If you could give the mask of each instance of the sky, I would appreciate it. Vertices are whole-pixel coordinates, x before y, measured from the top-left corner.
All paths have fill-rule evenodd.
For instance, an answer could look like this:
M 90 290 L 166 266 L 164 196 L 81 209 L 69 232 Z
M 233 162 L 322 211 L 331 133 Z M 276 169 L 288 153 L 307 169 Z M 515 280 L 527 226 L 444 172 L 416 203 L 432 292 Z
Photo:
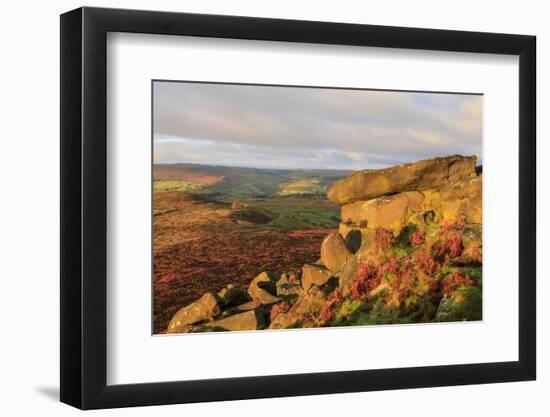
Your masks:
M 154 81 L 153 135 L 155 163 L 190 163 L 261 168 L 310 169 L 314 168 L 355 170 L 385 167 L 432 157 L 452 154 L 477 155 L 479 164 L 482 158 L 482 96 L 474 95 L 269 86 Z

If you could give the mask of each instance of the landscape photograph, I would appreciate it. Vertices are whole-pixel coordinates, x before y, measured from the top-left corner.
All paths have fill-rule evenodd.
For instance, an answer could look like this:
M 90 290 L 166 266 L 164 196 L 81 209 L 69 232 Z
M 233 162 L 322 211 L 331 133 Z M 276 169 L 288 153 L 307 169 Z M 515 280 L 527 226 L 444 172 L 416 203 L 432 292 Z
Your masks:
M 153 254 L 152 334 L 190 334 L 210 332 L 247 331 L 479 321 L 483 319 L 482 256 L 482 95 L 467 94 L 174 81 L 153 81 L 152 250 Z

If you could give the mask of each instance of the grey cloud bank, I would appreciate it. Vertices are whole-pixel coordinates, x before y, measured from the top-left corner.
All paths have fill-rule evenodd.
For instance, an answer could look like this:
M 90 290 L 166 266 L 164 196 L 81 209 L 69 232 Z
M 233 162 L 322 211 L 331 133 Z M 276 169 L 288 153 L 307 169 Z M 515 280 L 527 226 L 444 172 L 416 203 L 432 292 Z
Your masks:
M 290 168 L 359 169 L 383 167 L 425 158 L 455 153 L 476 155 L 482 159 L 482 97 L 477 95 L 439 94 L 362 90 L 331 89 L 172 82 L 154 82 L 154 163 L 192 162 L 205 164 L 265 168 Z

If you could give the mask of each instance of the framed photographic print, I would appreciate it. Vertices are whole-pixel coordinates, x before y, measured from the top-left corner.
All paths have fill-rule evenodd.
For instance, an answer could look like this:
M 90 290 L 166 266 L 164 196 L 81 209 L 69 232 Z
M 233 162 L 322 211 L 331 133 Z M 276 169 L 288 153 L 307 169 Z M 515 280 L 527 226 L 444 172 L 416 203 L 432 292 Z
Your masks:
M 536 375 L 535 37 L 529 36 L 243 17 L 93 8 L 80 8 L 61 17 L 61 401 L 85 409 L 533 380 Z

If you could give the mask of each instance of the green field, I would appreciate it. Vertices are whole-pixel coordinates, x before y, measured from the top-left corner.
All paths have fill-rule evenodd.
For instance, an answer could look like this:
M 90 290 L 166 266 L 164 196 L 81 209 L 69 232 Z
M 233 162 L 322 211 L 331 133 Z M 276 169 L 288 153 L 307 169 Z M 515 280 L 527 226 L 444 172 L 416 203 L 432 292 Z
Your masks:
M 349 175 L 352 171 L 332 170 L 304 170 L 264 169 L 214 166 L 194 164 L 164 164 L 154 166 L 154 173 L 155 191 L 178 191 L 206 195 L 216 200 L 230 202 L 237 200 L 250 200 L 266 198 L 301 196 L 325 198 L 327 189 L 332 183 Z M 222 179 L 213 183 L 208 183 L 201 179 L 214 178 Z
M 338 207 L 325 200 L 299 197 L 293 198 L 279 198 L 269 199 L 259 202 L 250 202 L 250 207 L 261 209 L 273 214 L 274 218 L 269 224 L 275 227 L 288 230 L 311 229 L 328 229 L 337 228 L 340 221 L 340 211 Z
M 187 181 L 183 180 L 155 180 L 153 183 L 153 187 L 154 191 L 174 191 L 188 193 L 200 193 L 204 188 L 204 186 Z
M 320 170 L 283 170 L 225 167 L 190 164 L 179 164 L 175 165 L 154 165 L 154 192 L 178 192 L 200 196 L 208 200 L 232 204 L 232 211 L 231 215 L 233 219 L 285 230 L 332 229 L 338 227 L 340 210 L 338 206 L 326 200 L 326 189 L 334 182 L 348 175 L 348 171 Z M 219 178 L 220 180 L 208 183 L 206 178 Z M 154 213 L 159 216 L 164 213 Z

